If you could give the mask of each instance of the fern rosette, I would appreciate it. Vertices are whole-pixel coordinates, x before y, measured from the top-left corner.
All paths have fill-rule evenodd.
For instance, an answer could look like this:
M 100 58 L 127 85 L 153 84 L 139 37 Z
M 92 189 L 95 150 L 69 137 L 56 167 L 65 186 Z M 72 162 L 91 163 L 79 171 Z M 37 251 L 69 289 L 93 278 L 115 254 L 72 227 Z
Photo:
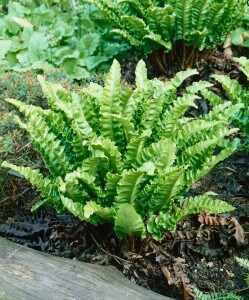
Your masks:
M 94 83 L 76 93 L 70 93 L 58 85 L 47 82 L 40 76 L 38 77 L 48 101 L 50 109 L 45 110 L 11 99 L 5 100 L 16 106 L 25 115 L 27 122 L 17 119 L 21 127 L 27 130 L 32 141 L 39 151 L 50 174 L 47 178 L 37 170 L 26 167 L 18 167 L 4 161 L 3 165 L 19 172 L 40 190 L 45 200 L 37 203 L 34 209 L 45 203 L 54 205 L 59 212 L 65 208 L 80 219 L 96 225 L 104 223 L 112 223 L 119 238 L 135 236 L 143 238 L 150 232 L 155 239 L 162 239 L 164 230 L 175 230 L 177 223 L 189 215 L 204 210 L 214 213 L 229 211 L 234 208 L 223 201 L 212 199 L 213 193 L 207 193 L 194 197 L 183 197 L 191 184 L 203 177 L 219 162 L 234 152 L 233 148 L 222 148 L 223 139 L 238 130 L 227 128 L 229 118 L 235 114 L 243 105 L 230 102 L 216 105 L 208 114 L 198 117 L 186 117 L 185 112 L 190 107 L 196 107 L 195 101 L 199 92 L 211 86 L 210 83 L 202 81 L 194 83 L 188 87 L 181 97 L 176 97 L 176 90 L 186 78 L 197 73 L 195 69 L 179 72 L 171 81 L 148 80 L 144 61 L 139 62 L 136 69 L 136 89 L 120 83 L 121 75 L 119 62 L 114 61 L 104 87 Z

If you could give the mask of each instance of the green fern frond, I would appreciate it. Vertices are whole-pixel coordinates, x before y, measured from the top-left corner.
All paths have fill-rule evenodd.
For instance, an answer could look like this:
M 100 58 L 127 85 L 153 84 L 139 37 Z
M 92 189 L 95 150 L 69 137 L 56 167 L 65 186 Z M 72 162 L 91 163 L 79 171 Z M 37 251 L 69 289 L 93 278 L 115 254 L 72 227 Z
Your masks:
M 140 215 L 137 213 L 132 205 L 128 203 L 126 203 L 119 206 L 115 220 L 115 224 L 114 229 L 116 232 L 119 238 L 122 238 L 126 236 L 137 236 L 143 238 L 147 237 L 146 236 L 146 230 L 142 219 Z
M 120 206 L 120 204 L 128 203 L 134 206 L 134 203 L 137 198 L 139 192 L 140 184 L 142 183 L 144 175 L 144 172 L 137 170 L 128 170 L 130 171 L 125 171 L 120 175 L 122 176 L 118 183 L 117 191 L 117 195 L 114 203 Z
M 58 188 L 55 182 L 50 179 L 49 177 L 44 177 L 40 172 L 40 171 L 32 169 L 29 167 L 16 166 L 5 161 L 5 162 L 2 163 L 2 167 L 9 168 L 19 173 L 27 179 L 31 184 L 37 188 L 37 190 L 41 192 L 41 196 L 49 200 L 49 203 L 53 203 L 57 204 L 55 203 L 61 200 L 60 199 Z
M 232 102 L 236 101 L 236 103 L 241 102 L 241 97 L 242 99 L 245 94 L 245 91 L 241 85 L 239 84 L 237 80 L 230 79 L 228 76 L 224 75 L 213 75 L 211 76 L 219 82 L 220 82 L 223 88 L 224 88 Z
M 158 216 L 152 215 L 149 221 L 147 228 L 150 233 L 152 233 L 152 236 L 157 239 L 158 228 L 161 228 L 161 230 L 166 229 L 172 231 L 176 231 L 176 225 L 183 219 L 192 214 L 198 213 L 203 210 L 208 211 L 212 213 L 222 213 L 222 212 L 234 210 L 234 207 L 221 200 L 214 200 L 209 196 L 213 193 L 206 193 L 200 196 L 186 198 L 184 203 L 182 207 L 173 206 L 174 207 L 171 213 L 167 212 L 167 213 L 160 212 Z M 156 235 L 154 237 L 154 231 Z
M 237 257 L 235 257 L 238 263 L 243 267 L 249 270 L 249 259 L 245 259 Z
M 196 295 L 196 300 L 244 300 L 244 298 L 235 294 L 231 292 L 216 293 L 212 294 L 205 294 L 199 290 L 198 289 L 194 289 L 195 297 Z

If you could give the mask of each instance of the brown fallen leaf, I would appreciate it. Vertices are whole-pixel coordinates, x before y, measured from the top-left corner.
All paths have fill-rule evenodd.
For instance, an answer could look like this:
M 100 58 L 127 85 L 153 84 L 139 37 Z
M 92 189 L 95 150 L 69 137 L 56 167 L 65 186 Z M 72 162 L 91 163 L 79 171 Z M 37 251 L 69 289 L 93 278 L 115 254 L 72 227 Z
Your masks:
M 240 247 L 244 245 L 245 243 L 245 238 L 244 231 L 242 227 L 237 220 L 233 217 L 232 217 L 229 223 L 228 229 L 229 227 L 230 231 L 229 229 L 229 235 L 230 235 L 229 239 L 233 238 L 236 242 L 237 246 Z

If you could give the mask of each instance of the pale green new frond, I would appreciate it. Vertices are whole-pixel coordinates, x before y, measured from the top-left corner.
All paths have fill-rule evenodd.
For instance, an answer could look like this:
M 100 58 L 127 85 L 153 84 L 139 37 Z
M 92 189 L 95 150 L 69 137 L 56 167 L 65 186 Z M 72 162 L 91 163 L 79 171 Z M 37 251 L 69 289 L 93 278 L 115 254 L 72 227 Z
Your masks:
M 147 237 L 146 236 L 146 230 L 143 221 L 141 217 L 135 210 L 131 204 L 127 203 L 120 205 L 116 215 L 114 229 L 119 238 L 123 238 L 126 236 L 137 236 L 143 238 Z
M 83 160 L 80 169 L 81 170 L 91 175 L 95 176 L 98 171 L 103 173 L 108 171 L 109 169 L 109 162 L 107 157 L 103 155 L 101 157 L 101 153 L 100 151 L 99 156 L 93 157 L 89 157 Z M 101 168 L 101 170 L 98 169 Z
M 213 75 L 211 76 L 217 80 L 217 81 L 221 83 L 222 86 L 225 90 L 231 100 L 232 101 L 236 103 L 241 102 L 241 98 L 243 98 L 245 91 L 241 85 L 239 84 L 237 80 L 230 79 L 228 76 L 224 75 Z
M 58 101 L 62 100 L 66 102 L 71 100 L 71 95 L 59 84 L 53 84 L 49 82 L 48 82 L 40 75 L 38 75 L 37 78 L 41 85 L 43 93 L 47 98 L 49 104 L 52 108 L 54 102 L 60 100 Z
M 71 121 L 72 123 L 71 125 L 75 132 L 75 134 L 80 135 L 84 138 L 92 139 L 96 138 L 96 136 L 92 129 L 86 120 L 84 115 L 78 110 L 76 105 L 73 103 L 59 102 L 55 101 L 53 105 L 57 107 L 58 109 L 62 110 Z
M 136 200 L 139 193 L 139 191 L 140 185 L 143 180 L 144 174 L 144 172 L 137 170 L 132 170 L 126 171 L 126 170 L 120 175 L 122 176 L 118 183 L 117 191 L 117 195 L 115 201 L 115 202 L 119 207 L 121 204 L 128 203 L 134 205 L 135 200 Z
M 121 115 L 113 114 L 103 114 L 103 116 L 112 117 L 112 120 L 114 120 L 118 122 L 122 129 L 123 129 L 126 140 L 128 143 L 136 134 L 133 123 L 131 122 L 129 118 L 122 117 Z M 116 137 L 115 141 L 117 145 L 119 142 Z
M 5 101 L 13 105 L 19 109 L 19 111 L 23 113 L 26 117 L 30 117 L 33 113 L 38 113 L 45 114 L 46 110 L 45 112 L 42 108 L 32 105 L 28 105 L 25 103 L 21 101 L 14 99 L 9 98 L 5 99 Z
M 196 103 L 195 105 L 195 100 L 199 98 L 198 96 L 192 94 L 188 94 L 184 93 L 182 97 L 178 97 L 176 100 L 172 102 L 172 106 L 170 108 L 171 114 L 174 119 L 178 119 L 182 116 L 183 116 L 187 108 L 192 107 L 198 108 L 197 107 Z
M 86 220 L 86 218 L 84 214 L 84 205 L 82 203 L 78 202 L 74 202 L 73 200 L 62 195 L 60 195 L 61 200 L 65 208 L 75 216 L 79 218 L 82 221 Z
M 147 103 L 143 105 L 143 113 L 141 117 L 140 126 L 141 126 L 143 130 L 149 129 L 153 130 L 153 129 L 157 123 L 163 107 L 162 102 L 163 104 L 164 99 L 163 97 L 159 97 L 159 98 L 150 99 Z
M 93 201 L 88 201 L 84 207 L 84 215 L 86 219 L 91 221 L 91 216 L 95 214 L 103 219 L 105 222 L 112 223 L 114 222 L 114 219 L 116 215 L 116 212 L 114 208 L 112 207 L 103 207 L 99 205 Z
M 190 86 L 186 88 L 186 92 L 191 94 L 195 94 L 202 90 L 210 87 L 214 85 L 207 81 L 197 81 L 199 82 L 195 82 L 190 85 Z
M 239 69 L 246 75 L 248 80 L 249 80 L 249 60 L 245 57 L 241 57 L 239 58 L 233 58 L 234 61 L 239 63 L 240 65 Z
M 227 121 L 244 107 L 243 103 L 240 103 L 232 105 L 232 103 L 227 101 L 224 104 L 218 105 L 217 106 L 213 108 L 214 109 L 207 114 L 202 118 L 205 120 L 217 120 L 225 124 L 229 122 Z
M 136 78 L 135 77 L 136 86 L 137 90 L 145 90 L 147 88 L 148 80 L 147 75 L 147 71 L 145 63 L 143 60 L 140 60 L 137 65 L 136 68 L 135 72 Z
M 76 181 L 81 187 L 82 188 L 88 193 L 89 197 L 95 198 L 100 197 L 104 197 L 104 193 L 102 189 L 98 186 L 96 186 L 95 181 L 95 176 L 88 174 L 90 173 L 85 172 L 80 168 L 79 167 L 76 171 L 67 174 L 64 181 L 65 181 L 65 186 L 68 184 L 66 183 L 75 182 L 76 179 Z
M 176 146 L 174 142 L 170 139 L 161 139 L 161 140 L 155 143 L 153 143 L 147 147 L 141 150 L 137 157 L 135 158 L 133 164 L 132 162 L 132 166 L 136 167 L 140 167 L 141 166 L 145 163 L 150 161 L 154 162 L 156 167 L 157 171 L 162 170 L 168 167 L 171 167 L 175 160 L 176 156 Z
M 171 82 L 175 87 L 176 88 L 180 86 L 184 80 L 193 75 L 199 74 L 197 73 L 199 72 L 195 69 L 189 69 L 187 70 L 178 72 L 174 77 L 175 78 L 171 79 Z
M 208 90 L 209 89 L 205 89 L 201 90 L 201 94 L 205 97 L 204 98 L 208 100 L 211 105 L 211 106 L 215 107 L 217 105 L 222 104 L 224 103 L 224 99 L 223 99 L 219 96 L 213 92 Z
M 103 91 L 103 96 L 100 111 L 100 113 L 119 114 L 120 110 L 120 102 L 121 82 L 120 84 L 121 76 L 121 71 L 120 66 L 117 60 L 114 60 L 111 68 L 109 73 L 106 78 L 105 85 Z

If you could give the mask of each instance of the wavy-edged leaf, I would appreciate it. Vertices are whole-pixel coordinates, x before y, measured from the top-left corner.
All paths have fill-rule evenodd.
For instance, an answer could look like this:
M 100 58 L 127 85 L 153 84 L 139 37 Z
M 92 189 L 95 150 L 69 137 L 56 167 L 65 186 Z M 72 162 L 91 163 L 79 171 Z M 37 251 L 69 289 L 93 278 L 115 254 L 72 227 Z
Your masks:
M 112 31 L 111 29 L 111 32 L 115 33 L 121 36 L 125 39 L 128 40 L 131 45 L 138 47 L 142 45 L 143 44 L 142 41 L 136 38 L 126 30 L 117 29 L 113 29 Z
M 205 99 L 207 99 L 211 105 L 212 107 L 213 105 L 213 107 L 217 105 L 222 104 L 224 103 L 224 99 L 223 99 L 219 96 L 213 92 L 208 90 L 209 89 L 205 89 L 201 90 L 201 93 Z
M 146 230 L 143 221 L 141 217 L 135 210 L 131 204 L 127 203 L 120 205 L 115 220 L 115 224 L 114 229 L 118 237 L 121 239 L 127 236 L 132 237 L 130 236 L 135 236 L 143 238 L 147 237 L 146 236 Z
M 112 114 L 120 114 L 120 101 L 121 85 L 120 81 L 121 77 L 120 64 L 115 59 L 108 75 L 106 79 L 105 86 L 103 90 L 103 97 L 101 105 L 100 110 L 101 117 L 99 121 L 102 128 L 101 132 L 103 136 L 112 140 L 112 141 L 116 141 L 117 137 L 118 141 L 122 138 L 120 133 L 119 126 L 118 122 L 113 119 Z
M 105 222 L 112 223 L 114 222 L 114 219 L 116 215 L 116 212 L 114 208 L 112 207 L 103 207 L 99 205 L 95 202 L 93 201 L 89 201 L 84 207 L 84 215 L 86 219 L 91 221 L 91 219 L 90 217 L 94 214 L 95 214 L 103 219 Z
M 125 15 L 121 17 L 121 19 L 127 29 L 129 28 L 129 31 L 134 33 L 135 38 L 140 39 L 148 33 L 145 22 L 141 19 L 135 16 L 129 16 Z
M 103 152 L 105 156 L 109 159 L 110 165 L 110 171 L 113 170 L 116 172 L 121 170 L 123 165 L 122 162 L 121 158 L 121 154 L 118 150 L 114 143 L 111 140 L 107 139 L 100 139 L 100 138 L 95 140 L 86 142 L 85 143 L 91 147 L 89 148 L 95 151 L 99 151 Z
M 166 40 L 162 39 L 162 36 L 158 34 L 155 34 L 151 32 L 150 33 L 146 35 L 142 38 L 147 39 L 148 39 L 156 43 L 165 48 L 167 52 L 172 49 L 172 43 L 169 41 L 164 41 Z
M 84 211 L 84 205 L 82 203 L 78 202 L 74 202 L 73 200 L 62 195 L 61 196 L 61 200 L 65 208 L 75 216 L 79 218 L 82 222 L 83 221 L 87 219 L 85 216 Z
M 193 75 L 199 74 L 197 73 L 199 72 L 195 69 L 189 69 L 187 70 L 178 72 L 174 77 L 175 78 L 171 79 L 171 82 L 175 87 L 176 88 L 180 86 L 184 80 Z
M 190 86 L 186 88 L 186 92 L 191 94 L 195 94 L 202 90 L 210 87 L 214 85 L 207 81 L 197 81 L 199 82 L 195 82 L 190 85 Z
M 168 41 L 172 40 L 173 36 L 174 25 L 175 17 L 174 9 L 171 5 L 167 4 L 166 3 L 164 7 L 160 7 L 152 6 L 147 10 L 147 20 L 150 30 L 155 33 L 159 34 L 167 41 Z
M 195 182 L 207 175 L 213 168 L 213 167 L 221 161 L 222 161 L 231 155 L 236 151 L 236 148 L 227 148 L 223 150 L 217 155 L 214 155 L 210 157 L 205 157 L 205 159 L 202 165 L 201 169 L 196 170 L 190 169 L 185 171 L 185 181 L 187 185 L 190 185 Z
M 147 139 L 149 138 L 152 132 L 150 131 L 152 130 L 146 130 L 145 132 L 138 137 L 133 138 L 128 144 L 127 147 L 124 159 L 126 169 L 127 167 L 128 169 L 135 160 L 136 160 L 143 148 Z
M 214 195 L 213 194 L 209 192 L 202 195 L 193 197 L 189 197 L 185 199 L 184 206 L 180 208 L 179 207 L 175 207 L 170 215 L 170 217 L 168 217 L 166 222 L 162 220 L 161 226 L 162 224 L 165 229 L 167 229 L 171 231 L 175 231 L 176 229 L 176 225 L 183 219 L 192 214 L 195 214 L 201 211 L 207 211 L 210 213 L 222 213 L 234 210 L 234 207 L 224 201 L 216 199 L 215 200 L 210 197 L 210 195 Z
M 143 166 L 142 165 L 146 162 L 150 162 L 148 161 L 154 162 L 157 170 L 162 170 L 168 167 L 171 167 L 175 160 L 176 156 L 175 157 L 176 151 L 176 144 L 170 139 L 163 139 L 159 141 L 150 145 L 142 150 L 140 152 L 132 164 L 132 166 L 137 167 Z
M 170 209 L 174 200 L 174 196 L 175 198 L 179 193 L 181 191 L 181 187 L 185 184 L 183 174 L 184 169 L 180 168 L 173 168 L 172 170 L 166 171 L 160 174 L 158 178 L 159 179 L 155 181 L 155 187 L 151 198 L 149 211 L 152 213 L 159 211 L 166 211 Z
M 236 103 L 241 102 L 241 100 L 243 97 L 245 93 L 245 91 L 241 85 L 239 84 L 237 80 L 230 79 L 228 76 L 224 75 L 212 75 L 212 77 L 218 81 L 222 86 L 225 90 L 231 100 L 231 101 Z
M 115 201 L 115 202 L 119 207 L 121 204 L 128 203 L 134 206 L 134 203 L 138 196 L 139 192 L 140 184 L 142 183 L 144 176 L 144 172 L 139 170 L 132 170 L 126 171 L 126 170 L 120 175 L 122 176 L 118 183 L 117 191 L 117 195 Z
M 140 60 L 137 65 L 136 68 L 135 72 L 136 78 L 135 77 L 136 86 L 137 90 L 145 90 L 147 88 L 148 80 L 147 75 L 147 71 L 145 63 L 143 60 Z

